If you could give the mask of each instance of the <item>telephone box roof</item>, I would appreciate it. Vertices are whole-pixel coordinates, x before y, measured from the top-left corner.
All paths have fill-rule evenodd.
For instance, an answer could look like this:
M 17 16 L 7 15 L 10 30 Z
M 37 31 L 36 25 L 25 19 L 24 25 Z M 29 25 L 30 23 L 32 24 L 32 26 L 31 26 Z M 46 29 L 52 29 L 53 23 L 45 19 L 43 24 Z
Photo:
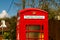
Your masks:
M 17 12 L 22 13 L 28 11 L 33 11 L 33 10 L 37 11 L 41 11 L 47 13 L 49 12 L 36 8 L 27 8 L 25 9 L 20 10 Z

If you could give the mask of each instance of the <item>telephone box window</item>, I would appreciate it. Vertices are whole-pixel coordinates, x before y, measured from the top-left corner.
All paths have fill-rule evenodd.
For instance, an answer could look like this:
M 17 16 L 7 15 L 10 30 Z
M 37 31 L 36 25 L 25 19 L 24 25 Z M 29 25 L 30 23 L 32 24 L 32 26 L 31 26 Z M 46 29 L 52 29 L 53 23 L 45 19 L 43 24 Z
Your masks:
M 26 25 L 26 39 L 29 40 L 44 40 L 44 31 L 43 33 L 44 26 L 42 25 L 43 26 L 37 25 Z M 40 30 L 41 30 L 41 31 L 40 32 Z
M 26 34 L 26 38 L 39 38 L 40 40 L 40 38 L 44 39 L 44 33 L 34 32 L 29 32 L 27 33 Z
M 40 33 L 38 32 L 29 32 L 27 33 L 26 34 L 26 38 L 38 38 L 38 37 Z
M 27 25 L 26 30 L 40 30 L 40 25 Z

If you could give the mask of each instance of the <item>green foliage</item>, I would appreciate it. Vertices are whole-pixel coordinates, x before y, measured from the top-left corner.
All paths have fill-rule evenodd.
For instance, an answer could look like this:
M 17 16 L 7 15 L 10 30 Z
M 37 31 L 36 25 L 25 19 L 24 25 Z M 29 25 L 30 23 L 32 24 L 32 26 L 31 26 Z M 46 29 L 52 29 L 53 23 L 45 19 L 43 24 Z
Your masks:
M 22 6 L 23 4 L 22 9 L 26 8 L 27 5 L 30 9 L 30 7 L 35 8 L 37 8 L 47 11 L 49 15 L 49 19 L 54 19 L 56 17 L 54 16 L 60 15 L 60 10 L 59 12 L 60 8 L 60 5 L 54 0 L 48 0 L 50 1 L 46 0 L 36 0 L 38 1 L 34 0 L 22 0 L 22 4 L 21 2 Z M 19 4 L 17 3 L 16 3 L 17 5 Z M 53 11 L 50 10 L 55 10 Z M 21 7 L 20 5 L 19 7 Z M 59 0 L 59 2 L 60 2 L 60 1 Z
M 14 16 L 10 18 L 4 18 L 0 19 L 0 21 L 3 20 L 4 20 L 9 23 L 9 25 L 7 24 L 9 27 L 9 31 L 8 32 L 4 32 L 4 38 L 7 39 L 16 40 L 16 16 Z
M 16 17 L 14 15 L 12 18 L 11 16 L 10 23 L 10 35 L 12 36 L 10 36 L 12 40 L 15 40 L 16 38 Z
M 9 39 L 10 33 L 8 32 L 4 32 L 4 36 L 3 34 L 4 39 Z

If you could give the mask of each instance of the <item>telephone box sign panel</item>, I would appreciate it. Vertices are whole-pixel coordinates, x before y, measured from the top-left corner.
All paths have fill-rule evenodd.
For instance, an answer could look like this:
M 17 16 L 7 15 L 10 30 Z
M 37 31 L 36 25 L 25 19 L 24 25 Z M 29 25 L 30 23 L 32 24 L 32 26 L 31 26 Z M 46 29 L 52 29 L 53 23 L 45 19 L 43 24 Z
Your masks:
M 16 33 L 17 37 L 17 40 L 48 40 L 48 12 L 38 9 L 34 8 L 27 8 L 29 9 L 24 9 L 19 11 L 18 13 L 19 15 L 17 21 L 18 19 L 17 26 L 17 35 Z M 42 19 L 42 20 L 41 21 L 41 19 Z
M 37 16 L 31 15 L 24 15 L 24 19 L 45 19 L 45 16 L 39 16 L 35 15 Z

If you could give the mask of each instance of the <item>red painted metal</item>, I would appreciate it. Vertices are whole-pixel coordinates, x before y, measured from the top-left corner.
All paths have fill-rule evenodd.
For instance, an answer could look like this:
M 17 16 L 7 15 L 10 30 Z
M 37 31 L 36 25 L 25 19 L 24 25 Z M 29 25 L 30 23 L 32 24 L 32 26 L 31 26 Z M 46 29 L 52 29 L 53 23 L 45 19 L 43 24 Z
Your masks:
M 17 31 L 16 37 L 17 35 L 17 39 L 15 40 L 48 40 L 48 12 L 44 11 L 40 9 L 32 8 L 26 8 L 28 9 L 19 10 L 18 15 L 19 13 L 19 18 L 16 20 L 18 21 L 16 31 L 17 29 L 16 33 Z M 24 19 L 25 14 L 26 15 L 35 16 L 45 16 L 45 18 L 43 19 Z M 27 29 L 25 28 L 30 25 L 40 25 L 40 30 L 25 30 Z M 28 34 L 28 38 L 26 38 L 26 33 L 31 33 L 31 32 L 35 33 L 39 32 L 39 34 L 40 32 L 39 37 L 35 38 L 29 38 L 30 34 Z M 44 34 L 44 38 L 42 38 L 42 32 Z M 42 31 L 42 25 L 44 27 Z M 41 35 L 41 39 L 40 37 Z M 26 25 L 27 25 L 28 26 L 26 26 Z

